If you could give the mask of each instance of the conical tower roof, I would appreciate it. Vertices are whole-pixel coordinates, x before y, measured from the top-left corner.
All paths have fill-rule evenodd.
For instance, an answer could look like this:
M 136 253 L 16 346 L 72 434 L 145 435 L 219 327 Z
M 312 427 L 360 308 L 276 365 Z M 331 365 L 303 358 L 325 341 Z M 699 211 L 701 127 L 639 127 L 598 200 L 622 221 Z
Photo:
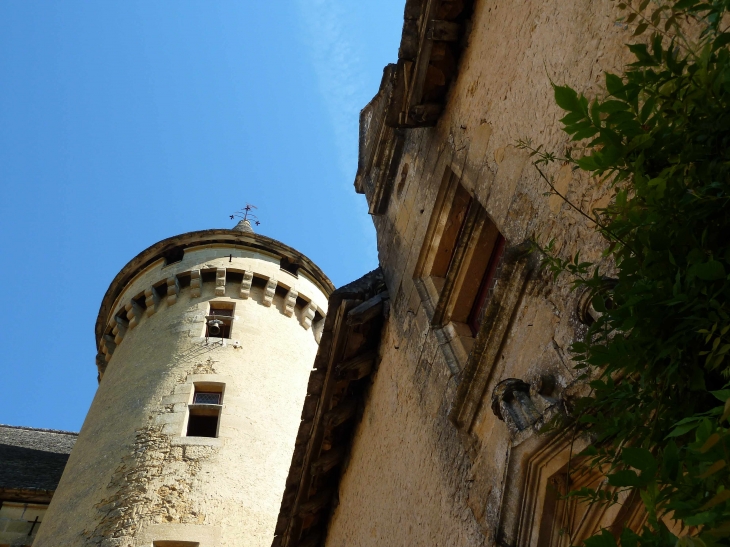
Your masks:
M 238 222 L 238 223 L 233 229 L 233 230 L 247 233 L 254 233 L 254 231 L 249 220 L 245 219 L 247 220 L 242 220 Z

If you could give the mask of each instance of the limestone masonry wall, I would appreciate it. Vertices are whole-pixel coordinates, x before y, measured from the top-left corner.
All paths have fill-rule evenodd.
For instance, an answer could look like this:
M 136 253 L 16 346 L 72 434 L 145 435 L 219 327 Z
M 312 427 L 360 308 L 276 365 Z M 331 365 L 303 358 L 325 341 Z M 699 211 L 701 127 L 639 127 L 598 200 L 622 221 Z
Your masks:
M 402 156 L 393 171 L 395 184 L 383 214 L 374 215 L 380 260 L 393 305 L 381 349 L 381 360 L 342 481 L 326 544 L 335 547 L 373 546 L 556 545 L 569 539 L 545 535 L 552 529 L 547 484 L 568 460 L 569 440 L 539 435 L 535 430 L 578 391 L 567 347 L 586 330 L 577 312 L 580 296 L 572 293 L 564 279 L 555 284 L 536 268 L 536 257 L 519 256 L 519 245 L 533 236 L 544 245 L 553 237 L 562 253 L 598 260 L 602 246 L 592 227 L 558 198 L 543 195 L 550 189 L 538 176 L 526 153 L 515 146 L 520 138 L 562 154 L 570 144 L 558 121 L 564 114 L 554 103 L 550 82 L 567 83 L 588 95 L 601 93 L 605 71 L 618 72 L 628 57 L 624 43 L 630 40 L 615 3 L 608 0 L 528 0 L 518 3 L 505 0 L 476 0 L 472 14 L 470 31 L 445 108 L 435 127 L 406 129 Z M 504 236 L 510 249 L 479 335 L 474 340 L 453 323 L 443 328 L 431 323 L 435 307 L 414 279 L 439 193 L 450 173 L 483 208 L 489 219 Z M 560 191 L 585 211 L 607 204 L 609 189 L 572 173 L 569 167 L 556 165 L 548 169 Z M 526 428 L 505 416 L 507 399 L 492 404 L 498 385 L 506 379 L 517 379 L 514 389 L 529 398 L 538 423 Z M 611 523 L 616 514 L 600 513 L 582 521 L 595 528 Z M 366 185 L 367 200 L 375 199 Z

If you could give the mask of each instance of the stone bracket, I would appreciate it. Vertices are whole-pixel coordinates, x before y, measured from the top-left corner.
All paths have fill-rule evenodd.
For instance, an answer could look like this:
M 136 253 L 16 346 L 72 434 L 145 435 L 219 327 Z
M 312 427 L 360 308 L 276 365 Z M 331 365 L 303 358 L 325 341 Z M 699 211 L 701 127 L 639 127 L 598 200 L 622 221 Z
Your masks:
M 167 285 L 167 301 L 168 305 L 172 305 L 176 303 L 178 295 L 180 291 L 179 282 L 176 276 L 172 276 L 166 279 Z
M 125 304 L 126 316 L 129 322 L 128 326 L 131 329 L 135 328 L 139 323 L 139 322 L 144 315 L 144 309 L 136 302 L 133 300 Z
M 290 289 L 285 298 L 285 303 L 284 314 L 289 317 L 293 315 L 298 295 L 298 291 L 294 290 L 295 289 Z
M 248 299 L 250 295 L 253 277 L 253 271 L 244 271 L 243 277 L 240 288 L 239 294 L 242 299 Z
M 157 306 L 159 305 L 160 299 L 158 294 L 154 287 L 150 287 L 145 290 L 145 305 L 146 307 L 145 312 L 148 317 L 154 314 L 157 310 Z
M 312 322 L 315 316 L 316 312 L 316 306 L 311 302 L 305 306 L 302 316 L 302 322 L 301 320 L 302 325 L 305 329 L 309 329 L 312 325 Z
M 272 305 L 273 299 L 275 295 L 276 288 L 278 283 L 276 279 L 270 278 L 267 283 L 265 288 L 264 293 L 263 305 L 269 307 Z
M 126 334 L 127 328 L 127 324 L 121 317 L 115 316 L 114 320 L 116 324 L 112 330 L 112 334 L 114 335 L 114 343 L 119 344 L 122 340 Z
M 195 269 L 191 271 L 191 298 L 200 298 L 202 291 L 202 280 L 201 273 L 199 269 Z
M 226 268 L 217 268 L 216 272 L 215 289 L 215 296 L 225 296 L 226 272 Z

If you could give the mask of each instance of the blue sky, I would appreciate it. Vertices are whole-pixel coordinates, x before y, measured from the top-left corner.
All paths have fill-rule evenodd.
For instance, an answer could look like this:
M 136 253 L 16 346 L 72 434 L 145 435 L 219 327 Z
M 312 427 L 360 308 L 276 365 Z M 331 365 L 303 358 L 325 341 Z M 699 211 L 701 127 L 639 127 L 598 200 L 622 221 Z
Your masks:
M 258 205 L 259 231 L 295 247 L 313 259 L 339 287 L 377 266 L 374 233 L 364 200 L 352 188 L 357 158 L 357 123 L 359 111 L 376 92 L 384 65 L 396 60 L 404 3 L 382 0 L 201 1 L 118 1 L 114 2 L 6 0 L 0 3 L 0 225 L 3 236 L 0 276 L 5 313 L 0 314 L 0 423 L 78 431 L 96 389 L 93 328 L 101 298 L 115 274 L 135 254 L 158 240 L 181 232 L 233 225 L 227 216 L 248 202 Z

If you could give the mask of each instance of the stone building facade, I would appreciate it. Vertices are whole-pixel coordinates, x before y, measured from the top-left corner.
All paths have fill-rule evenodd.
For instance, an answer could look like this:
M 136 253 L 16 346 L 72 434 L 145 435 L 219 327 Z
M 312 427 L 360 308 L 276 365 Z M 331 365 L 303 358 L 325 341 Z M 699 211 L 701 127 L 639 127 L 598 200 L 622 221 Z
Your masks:
M 619 505 L 587 507 L 560 496 L 569 489 L 602 482 L 600 474 L 570 475 L 570 460 L 589 441 L 566 432 L 540 433 L 539 429 L 584 390 L 572 367 L 568 347 L 583 335 L 594 314 L 585 296 L 544 274 L 528 242 L 554 240 L 559 252 L 599 261 L 602 243 L 594 230 L 541 180 L 520 140 L 560 153 L 572 145 L 560 129 L 561 112 L 552 99 L 551 82 L 569 84 L 588 95 L 601 93 L 604 71 L 617 72 L 625 62 L 628 33 L 612 0 L 406 0 L 403 31 L 396 62 L 386 67 L 379 91 L 361 113 L 359 162 L 354 190 L 365 195 L 377 232 L 380 268 L 337 290 L 312 263 L 292 249 L 250 231 L 212 230 L 170 238 L 143 252 L 118 274 L 104 300 L 96 327 L 100 387 L 36 542 L 41 546 L 76 545 L 181 547 L 239 545 L 283 547 L 450 546 L 551 547 L 577 545 L 599 529 L 639 528 L 646 516 L 635 494 L 624 494 Z M 585 212 L 608 203 L 610 189 L 557 164 L 547 170 L 557 189 Z
M 518 142 L 526 140 L 561 154 L 572 144 L 560 130 L 562 111 L 554 104 L 551 82 L 567 83 L 588 95 L 600 93 L 605 71 L 618 72 L 627 58 L 624 44 L 630 38 L 613 1 L 406 0 L 402 38 L 396 63 L 386 66 L 379 92 L 360 114 L 360 157 L 354 190 L 365 194 L 376 229 L 385 305 L 376 304 L 384 318 L 376 358 L 359 401 L 360 421 L 345 446 L 324 447 L 314 433 L 327 425 L 324 412 L 313 419 L 310 438 L 299 436 L 279 518 L 273 547 L 315 546 L 573 546 L 604 527 L 616 533 L 624 525 L 640 528 L 645 516 L 638 496 L 624 494 L 618 505 L 588 507 L 560 496 L 570 489 L 600 484 L 603 476 L 569 474 L 571 456 L 586 446 L 586 439 L 563 432 L 539 434 L 540 427 L 557 413 L 564 412 L 582 389 L 569 357 L 569 344 L 583 336 L 595 313 L 584 294 L 572 292 L 566 279 L 556 282 L 540 268 L 540 256 L 530 251 L 530 239 L 544 245 L 553 238 L 559 252 L 599 261 L 603 243 L 590 225 L 547 186 Z M 560 164 L 547 168 L 558 190 L 585 211 L 607 204 L 610 190 Z M 302 463 L 324 459 L 331 450 L 338 450 L 338 467 L 319 489 Z M 341 368 L 337 359 L 327 365 L 320 352 L 314 367 Z M 333 336 L 347 340 L 352 334 L 332 323 Z M 362 293 L 351 305 L 365 307 L 373 296 Z M 330 405 L 325 394 L 314 393 L 323 405 Z

